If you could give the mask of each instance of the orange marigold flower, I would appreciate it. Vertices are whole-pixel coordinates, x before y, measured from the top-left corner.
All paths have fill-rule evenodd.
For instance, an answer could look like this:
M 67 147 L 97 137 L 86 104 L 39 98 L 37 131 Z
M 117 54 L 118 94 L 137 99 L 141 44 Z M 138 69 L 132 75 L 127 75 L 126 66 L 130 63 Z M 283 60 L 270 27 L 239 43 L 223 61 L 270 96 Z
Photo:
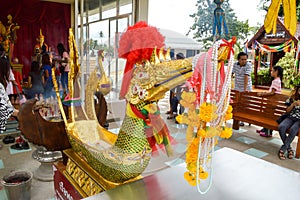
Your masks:
M 193 178 L 187 182 L 192 186 L 196 186 L 197 184 L 196 178 Z M 200 180 L 198 180 L 198 185 L 200 182 Z
M 232 135 L 232 128 L 224 127 L 220 134 L 221 139 L 222 138 L 226 138 L 227 139 L 231 137 Z
M 176 117 L 176 121 L 181 124 L 189 124 L 189 122 L 188 115 L 186 113 L 182 113 L 184 114 L 178 115 Z
M 176 121 L 181 124 L 182 124 L 183 120 L 183 115 L 180 114 L 176 116 Z
M 226 112 L 231 113 L 233 110 L 232 106 L 230 105 L 229 104 Z
M 195 173 L 197 168 L 196 161 L 197 160 L 193 160 L 195 161 L 187 164 L 187 169 L 191 172 Z
M 232 111 L 233 109 L 231 105 L 229 105 L 225 115 L 225 120 L 229 120 L 232 119 Z
M 196 100 L 196 96 L 195 92 L 191 92 L 183 91 L 181 97 L 181 99 L 190 104 L 195 102 Z
M 206 131 L 206 137 L 211 138 L 219 135 L 219 130 L 217 128 L 213 127 L 208 127 Z
M 196 182 L 197 183 L 195 174 L 188 171 L 184 173 L 184 179 L 192 186 L 196 186 Z M 198 180 L 198 185 L 200 182 L 200 180 Z
M 208 175 L 208 172 L 206 172 L 202 170 L 202 171 L 199 172 L 199 178 L 202 179 L 207 179 Z
M 186 180 L 188 181 L 194 177 L 191 176 L 193 176 L 190 172 L 186 171 L 184 174 L 185 181 Z
M 217 118 L 218 117 L 216 113 L 215 114 L 216 109 L 216 105 L 204 102 L 200 107 L 200 120 L 204 121 L 205 122 L 209 122 Z
M 182 98 L 179 102 L 182 106 L 191 110 L 195 110 L 196 106 L 195 108 L 195 103 L 193 102 L 189 102 L 183 99 Z
M 233 114 L 231 113 L 226 113 L 225 115 L 225 119 L 226 121 L 232 119 Z
M 206 131 L 203 129 L 199 129 L 197 133 L 198 138 L 199 137 L 203 137 L 201 138 L 206 137 Z
M 194 111 L 189 110 L 188 113 L 188 120 L 189 120 L 188 124 L 195 127 L 198 127 L 200 123 L 200 119 L 198 114 Z

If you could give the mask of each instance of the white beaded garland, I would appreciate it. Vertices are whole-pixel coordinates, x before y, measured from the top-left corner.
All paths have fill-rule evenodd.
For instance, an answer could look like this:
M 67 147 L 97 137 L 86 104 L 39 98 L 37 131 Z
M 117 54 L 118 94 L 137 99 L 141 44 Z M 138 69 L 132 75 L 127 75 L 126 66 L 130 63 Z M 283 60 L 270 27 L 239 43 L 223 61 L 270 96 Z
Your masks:
M 233 53 L 230 49 L 230 59 L 229 59 L 227 72 L 226 72 L 223 85 L 221 85 L 221 78 L 220 69 L 218 69 L 218 50 L 220 46 L 225 41 L 219 40 L 214 43 L 211 57 L 208 56 L 208 53 L 205 53 L 204 63 L 203 70 L 201 75 L 202 81 L 200 92 L 200 98 L 199 105 L 203 104 L 206 98 L 206 101 L 216 105 L 216 110 L 217 118 L 208 123 L 211 128 L 217 128 L 222 126 L 225 122 L 225 114 L 228 108 L 229 103 L 230 99 L 231 81 L 231 76 L 234 60 Z M 199 192 L 203 194 L 203 193 L 207 192 L 211 185 L 212 181 L 212 154 L 214 150 L 214 137 L 204 139 L 204 141 L 199 143 L 198 155 L 197 166 L 197 179 L 199 178 L 199 174 L 200 164 L 205 171 L 210 171 L 210 181 L 209 185 L 205 191 L 201 191 L 197 181 L 197 187 Z M 193 65 L 195 66 L 199 63 L 198 60 L 201 56 L 197 56 L 193 61 Z M 208 83 L 207 77 L 209 71 L 210 81 Z M 207 59 L 211 59 L 210 65 L 208 65 Z M 206 92 L 209 87 L 211 91 Z M 205 128 L 204 126 L 200 128 Z M 202 138 L 199 139 L 202 141 Z

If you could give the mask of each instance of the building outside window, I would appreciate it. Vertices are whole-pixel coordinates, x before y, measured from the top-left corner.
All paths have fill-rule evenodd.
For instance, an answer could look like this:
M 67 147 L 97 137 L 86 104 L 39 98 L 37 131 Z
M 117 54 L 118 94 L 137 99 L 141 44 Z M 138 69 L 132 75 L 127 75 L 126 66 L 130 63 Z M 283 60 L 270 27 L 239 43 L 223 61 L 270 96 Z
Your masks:
M 133 24 L 133 0 L 75 0 L 75 19 L 78 19 L 75 23 L 76 30 L 75 31 L 75 36 L 77 41 L 81 68 L 82 78 L 81 82 L 83 87 L 85 85 L 90 73 L 96 68 L 98 68 L 98 50 L 104 50 L 104 59 L 103 64 L 106 75 L 109 76 L 112 82 L 112 91 L 115 91 L 115 94 L 118 94 L 120 89 L 123 75 L 123 70 L 126 62 L 124 59 L 118 58 L 117 51 L 117 47 L 120 35 L 128 26 Z M 100 74 L 99 69 L 98 72 Z

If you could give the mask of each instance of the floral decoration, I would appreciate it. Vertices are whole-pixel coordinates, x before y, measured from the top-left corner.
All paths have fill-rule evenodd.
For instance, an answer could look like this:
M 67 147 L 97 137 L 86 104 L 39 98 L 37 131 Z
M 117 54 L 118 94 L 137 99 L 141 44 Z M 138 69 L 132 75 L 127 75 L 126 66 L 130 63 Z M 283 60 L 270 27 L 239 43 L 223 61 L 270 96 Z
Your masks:
M 187 126 L 186 139 L 188 143 L 186 155 L 187 172 L 184 173 L 184 177 L 191 186 L 196 186 L 197 180 L 196 176 L 197 172 L 197 162 L 199 145 L 200 139 L 216 137 L 217 136 L 221 138 L 230 138 L 232 134 L 232 128 L 225 127 L 225 125 L 219 128 L 214 127 L 210 127 L 207 123 L 217 118 L 216 109 L 216 105 L 211 103 L 204 102 L 197 110 L 196 107 L 196 94 L 193 92 L 186 92 L 184 91 L 181 97 L 182 98 L 180 102 L 187 109 L 188 107 L 188 112 L 177 116 L 176 119 L 179 123 L 186 124 Z M 200 163 L 200 167 L 198 171 L 200 179 L 207 179 L 208 175 L 209 175 L 207 171 L 206 172 Z M 225 120 L 230 120 L 232 117 L 232 107 L 233 106 L 229 105 L 225 115 Z M 194 133 L 195 128 L 198 132 Z M 198 184 L 201 182 L 198 180 Z
M 204 102 L 200 107 L 200 120 L 205 122 L 209 122 L 217 118 L 217 114 L 215 113 L 216 109 L 216 105 L 210 103 Z

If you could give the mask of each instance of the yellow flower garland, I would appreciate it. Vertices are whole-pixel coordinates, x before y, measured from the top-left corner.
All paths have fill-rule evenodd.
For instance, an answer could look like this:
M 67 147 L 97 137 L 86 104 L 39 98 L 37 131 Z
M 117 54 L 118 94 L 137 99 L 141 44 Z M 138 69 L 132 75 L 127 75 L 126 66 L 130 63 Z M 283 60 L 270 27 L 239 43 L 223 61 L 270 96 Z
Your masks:
M 179 123 L 188 125 L 186 132 L 187 147 L 186 156 L 187 172 L 184 173 L 184 177 L 190 185 L 195 186 L 197 185 L 197 165 L 199 143 L 200 138 L 202 143 L 205 138 L 221 137 L 222 138 L 230 138 L 232 134 L 232 128 L 224 127 L 210 127 L 208 124 L 219 116 L 216 113 L 217 108 L 215 104 L 205 102 L 200 105 L 199 111 L 195 108 L 196 102 L 196 94 L 193 92 L 188 92 L 184 91 L 181 97 L 182 97 L 180 104 L 186 108 L 188 112 L 177 116 L 176 119 Z M 200 162 L 199 175 L 199 179 L 206 179 L 209 177 L 209 173 L 204 170 L 202 166 L 204 164 Z M 232 119 L 232 106 L 229 105 L 227 110 L 224 116 L 225 121 Z M 214 144 L 215 146 L 218 142 L 216 139 Z M 196 127 L 197 132 L 195 133 L 193 132 Z M 199 184 L 201 180 L 198 180 Z M 211 157 L 208 158 L 211 159 Z
M 218 117 L 216 113 L 215 114 L 216 109 L 216 105 L 204 102 L 200 107 L 200 120 L 205 122 L 209 122 L 217 118 Z

